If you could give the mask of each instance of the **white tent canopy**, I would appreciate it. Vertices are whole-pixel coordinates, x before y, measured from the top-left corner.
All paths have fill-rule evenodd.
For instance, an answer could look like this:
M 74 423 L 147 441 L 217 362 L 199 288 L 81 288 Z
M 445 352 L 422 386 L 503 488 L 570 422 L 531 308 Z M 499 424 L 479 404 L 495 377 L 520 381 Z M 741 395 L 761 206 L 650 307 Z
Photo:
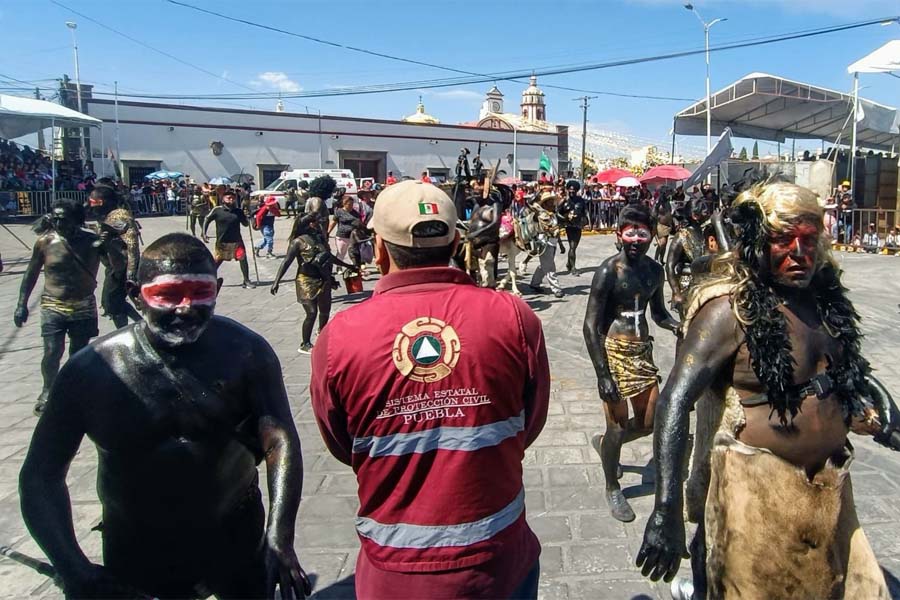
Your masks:
M 888 73 L 900 70 L 900 40 L 892 40 L 880 48 L 852 64 L 848 68 L 848 73 Z
M 848 136 L 851 129 L 850 116 L 853 111 L 853 95 L 840 92 L 763 73 L 752 73 L 711 95 L 711 115 L 712 135 L 718 135 L 729 127 L 735 136 L 782 142 L 788 138 L 803 139 L 819 139 L 833 142 L 844 130 Z M 898 111 L 894 108 L 860 98 L 859 121 L 857 125 L 858 145 L 879 150 L 889 150 L 900 141 L 898 126 Z M 704 99 L 675 114 L 674 133 L 690 135 L 706 135 L 706 103 Z
M 98 119 L 60 105 L 43 100 L 0 94 L 0 138 L 11 139 L 39 131 L 53 126 L 60 127 L 99 127 L 102 122 Z

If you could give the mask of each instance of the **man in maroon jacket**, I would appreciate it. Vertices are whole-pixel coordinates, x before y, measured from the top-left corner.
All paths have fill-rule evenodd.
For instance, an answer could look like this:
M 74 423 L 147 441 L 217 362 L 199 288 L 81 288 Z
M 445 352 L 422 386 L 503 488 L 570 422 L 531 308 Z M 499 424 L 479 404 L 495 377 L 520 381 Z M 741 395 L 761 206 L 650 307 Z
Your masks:
M 362 544 L 357 564 L 356 587 L 359 598 L 427 597 L 432 598 L 537 598 L 539 542 L 526 522 L 521 462 L 526 448 L 538 437 L 546 418 L 549 396 L 549 369 L 541 323 L 528 306 L 514 296 L 477 287 L 465 273 L 448 266 L 459 242 L 454 203 L 439 187 L 409 180 L 389 187 L 379 196 L 370 225 L 376 235 L 375 260 L 384 275 L 370 300 L 338 314 L 321 333 L 312 355 L 311 399 L 324 441 L 335 457 L 352 467 L 358 478 L 360 508 L 355 524 Z

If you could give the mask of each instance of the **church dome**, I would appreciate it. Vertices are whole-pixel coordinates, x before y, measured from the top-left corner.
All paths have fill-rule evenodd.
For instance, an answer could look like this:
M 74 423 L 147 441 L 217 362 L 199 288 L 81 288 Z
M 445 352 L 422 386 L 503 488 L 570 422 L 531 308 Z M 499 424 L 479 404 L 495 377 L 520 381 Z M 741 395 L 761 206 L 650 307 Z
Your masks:
M 426 113 L 424 104 L 420 96 L 418 105 L 415 113 L 402 119 L 403 122 L 415 124 L 439 124 L 440 122 L 438 119 Z
M 529 87 L 524 90 L 522 96 L 544 96 L 544 92 L 539 88 L 537 86 L 537 78 L 535 74 L 530 77 L 530 83 Z

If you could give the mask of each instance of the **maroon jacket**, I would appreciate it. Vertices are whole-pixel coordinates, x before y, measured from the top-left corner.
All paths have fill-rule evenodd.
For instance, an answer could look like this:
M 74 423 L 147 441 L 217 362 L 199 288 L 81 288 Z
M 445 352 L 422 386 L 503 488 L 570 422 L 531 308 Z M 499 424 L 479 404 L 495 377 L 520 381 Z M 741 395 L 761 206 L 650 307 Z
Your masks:
M 386 579 L 381 581 L 356 580 L 362 598 L 409 573 L 434 573 L 421 592 L 439 597 L 443 577 L 448 586 L 466 577 L 466 569 L 498 569 L 485 593 L 512 592 L 536 560 L 541 548 L 526 522 L 521 465 L 525 450 L 539 435 L 546 418 L 549 396 L 549 368 L 540 321 L 526 304 L 514 296 L 476 287 L 467 275 L 454 268 L 409 269 L 383 277 L 370 300 L 336 315 L 318 338 L 312 357 L 311 401 L 326 445 L 335 457 L 352 466 L 359 483 L 360 508 L 356 523 L 365 563 L 377 568 L 364 571 Z M 417 595 L 405 583 L 403 596 Z

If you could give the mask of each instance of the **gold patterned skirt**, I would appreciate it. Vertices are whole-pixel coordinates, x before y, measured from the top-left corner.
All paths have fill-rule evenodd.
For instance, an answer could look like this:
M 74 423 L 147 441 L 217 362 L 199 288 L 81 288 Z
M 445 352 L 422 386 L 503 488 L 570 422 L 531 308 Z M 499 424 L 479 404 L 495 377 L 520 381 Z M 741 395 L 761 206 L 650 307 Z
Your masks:
M 651 388 L 659 383 L 658 369 L 654 363 L 652 353 L 652 340 L 644 341 L 630 340 L 611 337 L 604 337 L 604 345 L 606 350 L 609 369 L 618 390 L 623 399 L 627 399 L 638 395 Z

